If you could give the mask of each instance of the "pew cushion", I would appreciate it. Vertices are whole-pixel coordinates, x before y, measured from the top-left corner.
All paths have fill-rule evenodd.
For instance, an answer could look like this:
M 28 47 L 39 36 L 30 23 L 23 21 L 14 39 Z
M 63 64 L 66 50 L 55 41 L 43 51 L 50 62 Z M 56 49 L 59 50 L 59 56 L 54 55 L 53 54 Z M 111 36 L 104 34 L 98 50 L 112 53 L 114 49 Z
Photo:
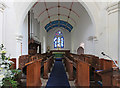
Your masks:
M 104 70 L 102 70 L 95 70 L 95 72 L 100 72 Z
M 101 87 L 102 86 L 102 82 L 100 81 L 98 81 L 98 83 Z
M 63 59 L 61 58 L 56 58 L 56 61 L 61 61 Z

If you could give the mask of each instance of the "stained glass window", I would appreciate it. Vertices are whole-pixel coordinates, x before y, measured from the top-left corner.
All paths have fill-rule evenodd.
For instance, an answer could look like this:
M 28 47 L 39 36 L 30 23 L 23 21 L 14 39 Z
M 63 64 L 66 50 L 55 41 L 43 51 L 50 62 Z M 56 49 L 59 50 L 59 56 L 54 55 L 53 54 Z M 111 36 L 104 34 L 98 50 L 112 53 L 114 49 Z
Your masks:
M 64 48 L 64 39 L 63 35 L 61 31 L 57 31 L 55 34 L 54 41 L 54 48 Z

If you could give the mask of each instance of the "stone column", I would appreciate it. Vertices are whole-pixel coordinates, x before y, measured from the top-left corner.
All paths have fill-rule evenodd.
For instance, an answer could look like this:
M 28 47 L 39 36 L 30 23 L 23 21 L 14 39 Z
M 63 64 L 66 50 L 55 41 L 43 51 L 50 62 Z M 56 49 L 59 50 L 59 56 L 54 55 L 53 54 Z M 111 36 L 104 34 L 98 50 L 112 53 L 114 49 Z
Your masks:
M 3 40 L 2 41 L 3 37 L 3 33 L 2 35 L 3 29 L 3 18 L 4 10 L 6 7 L 1 1 L 0 4 L 0 44 L 4 43 L 2 42 Z
M 16 67 L 18 70 L 19 64 L 19 56 L 21 56 L 21 47 L 22 49 L 21 45 L 23 37 L 22 35 L 16 34 L 16 57 L 17 55 L 16 60 Z
M 109 56 L 113 58 L 114 60 L 118 61 L 119 65 L 120 68 L 120 30 L 118 26 L 120 25 L 120 23 L 118 21 L 119 10 L 120 6 L 119 8 L 119 2 L 111 2 L 113 3 L 109 3 L 107 8 L 108 20 L 108 44 Z
M 119 44 L 118 42 L 119 47 L 118 54 L 119 54 L 118 59 L 119 57 L 119 69 L 120 67 L 120 1 L 118 4 L 118 30 L 119 30 L 118 34 L 119 34 L 118 38 Z

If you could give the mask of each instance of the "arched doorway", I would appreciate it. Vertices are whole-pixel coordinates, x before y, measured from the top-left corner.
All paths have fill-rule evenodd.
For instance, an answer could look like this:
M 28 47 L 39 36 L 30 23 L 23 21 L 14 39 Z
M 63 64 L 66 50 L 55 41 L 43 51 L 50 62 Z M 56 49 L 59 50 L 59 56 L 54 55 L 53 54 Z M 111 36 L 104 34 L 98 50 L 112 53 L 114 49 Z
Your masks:
M 84 48 L 83 47 L 79 47 L 77 50 L 77 54 L 79 55 L 84 54 Z

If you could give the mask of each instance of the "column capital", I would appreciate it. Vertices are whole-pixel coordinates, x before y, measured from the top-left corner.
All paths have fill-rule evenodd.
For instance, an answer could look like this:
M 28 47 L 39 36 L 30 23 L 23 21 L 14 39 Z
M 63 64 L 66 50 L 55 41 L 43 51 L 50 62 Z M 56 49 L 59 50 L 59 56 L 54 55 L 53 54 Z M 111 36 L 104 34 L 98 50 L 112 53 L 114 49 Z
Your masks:
M 3 2 L 0 2 L 0 11 L 3 12 L 5 10 L 6 6 Z
M 119 3 L 120 5 L 120 2 L 114 2 L 109 4 L 108 3 L 107 9 L 106 9 L 108 13 L 108 15 L 112 14 L 113 13 L 118 12 L 120 8 Z

